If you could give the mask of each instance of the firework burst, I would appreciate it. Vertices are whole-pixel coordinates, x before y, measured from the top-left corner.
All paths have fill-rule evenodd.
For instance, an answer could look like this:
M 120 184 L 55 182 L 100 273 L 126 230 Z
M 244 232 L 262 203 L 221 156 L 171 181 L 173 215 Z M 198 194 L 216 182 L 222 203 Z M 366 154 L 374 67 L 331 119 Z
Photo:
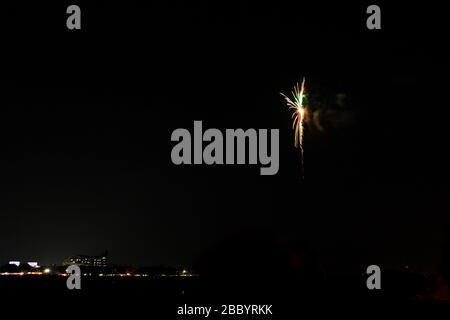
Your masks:
M 304 178 L 303 149 L 303 142 L 304 124 L 306 109 L 303 103 L 304 98 L 305 94 L 305 78 L 302 79 L 301 85 L 297 83 L 294 87 L 292 93 L 292 99 L 285 95 L 281 93 L 281 94 L 285 99 L 289 108 L 289 109 L 293 109 L 292 120 L 293 118 L 294 141 L 295 147 L 300 148 L 301 161 L 302 179 Z

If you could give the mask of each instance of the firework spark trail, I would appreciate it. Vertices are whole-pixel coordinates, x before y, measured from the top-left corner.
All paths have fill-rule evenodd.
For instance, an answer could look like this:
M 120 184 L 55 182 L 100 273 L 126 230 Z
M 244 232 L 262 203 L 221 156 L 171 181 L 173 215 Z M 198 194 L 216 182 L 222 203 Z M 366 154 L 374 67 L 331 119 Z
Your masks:
M 296 148 L 297 147 L 300 149 L 301 163 L 301 173 L 302 181 L 304 178 L 304 169 L 303 152 L 304 154 L 303 145 L 303 135 L 304 129 L 303 125 L 305 117 L 305 106 L 304 108 L 303 103 L 305 84 L 305 79 L 304 77 L 300 86 L 297 82 L 292 92 L 293 100 L 285 95 L 281 93 L 281 94 L 285 99 L 290 110 L 291 109 L 295 109 L 292 115 L 293 123 L 293 127 L 295 139 L 294 143 Z

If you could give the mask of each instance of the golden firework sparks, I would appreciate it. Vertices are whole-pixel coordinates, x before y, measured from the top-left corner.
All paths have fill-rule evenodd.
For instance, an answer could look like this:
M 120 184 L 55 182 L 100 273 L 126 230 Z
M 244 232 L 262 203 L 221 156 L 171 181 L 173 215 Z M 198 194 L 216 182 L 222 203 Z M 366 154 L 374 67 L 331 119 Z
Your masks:
M 304 128 L 303 126 L 305 118 L 306 109 L 303 104 L 303 100 L 305 95 L 305 78 L 302 79 L 301 85 L 297 83 L 294 87 L 292 93 L 292 99 L 282 93 L 281 94 L 285 99 L 289 108 L 294 110 L 293 115 L 292 113 L 294 136 L 294 141 L 295 147 L 299 147 L 301 155 L 302 175 L 302 179 L 304 177 L 303 172 L 303 138 Z

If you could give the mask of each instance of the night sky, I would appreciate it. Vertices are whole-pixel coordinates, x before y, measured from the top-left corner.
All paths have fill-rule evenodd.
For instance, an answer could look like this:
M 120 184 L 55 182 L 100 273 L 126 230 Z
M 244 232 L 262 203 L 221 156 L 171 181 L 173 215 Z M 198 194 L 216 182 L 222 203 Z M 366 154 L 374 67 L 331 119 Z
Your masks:
M 0 186 L 0 264 L 13 259 L 57 264 L 73 254 L 100 254 L 107 248 L 111 262 L 128 265 L 159 265 L 190 266 L 206 250 L 234 235 L 256 229 L 306 240 L 322 259 L 334 267 L 344 264 L 372 263 L 394 267 L 408 265 L 421 270 L 434 270 L 438 266 L 449 216 L 449 158 L 448 147 L 450 110 L 448 28 L 442 2 L 425 7 L 410 3 L 399 5 L 379 3 L 382 11 L 382 30 L 366 29 L 368 1 L 357 4 L 328 4 L 317 1 L 275 2 L 243 1 L 238 6 L 225 1 L 161 1 L 146 5 L 133 1 L 112 4 L 108 1 L 77 1 L 82 11 L 82 31 L 67 31 L 65 10 L 68 4 L 10 4 L 1 11 L 7 26 L 3 45 L 2 70 Z M 193 131 L 193 120 L 202 120 L 204 128 L 280 128 L 280 170 L 276 176 L 259 176 L 259 166 L 174 166 L 171 161 L 171 132 L 179 127 Z M 323 106 L 323 132 L 309 124 L 305 133 L 305 182 L 299 180 L 299 155 L 293 144 L 290 114 L 279 92 L 287 92 L 305 75 L 312 107 Z

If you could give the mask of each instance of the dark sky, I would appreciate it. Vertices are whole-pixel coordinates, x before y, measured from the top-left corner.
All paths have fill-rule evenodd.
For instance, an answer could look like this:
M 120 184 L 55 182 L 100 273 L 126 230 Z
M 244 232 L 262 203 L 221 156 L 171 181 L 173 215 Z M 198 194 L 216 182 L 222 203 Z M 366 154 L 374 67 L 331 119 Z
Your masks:
M 226 1 L 161 1 L 146 5 L 133 1 L 112 4 L 108 1 L 79 1 L 82 11 L 82 31 L 68 31 L 65 25 L 67 4 L 7 4 L 2 19 L 6 20 L 7 32 L 2 47 L 7 49 L 2 76 L 0 188 L 0 263 L 12 259 L 57 263 L 74 253 L 96 254 L 108 249 L 112 263 L 136 265 L 168 264 L 177 266 L 190 265 L 202 252 L 228 237 L 248 228 L 268 229 L 282 235 L 304 237 L 326 260 L 357 259 L 393 266 L 408 265 L 430 269 L 437 265 L 448 218 L 448 143 L 449 99 L 447 32 L 443 5 L 382 4 L 382 30 L 370 31 L 365 28 L 367 3 L 332 5 L 316 1 L 296 1 L 296 5 L 278 2 L 265 5 L 250 0 L 234 6 Z M 170 159 L 172 130 L 181 127 L 191 129 L 195 120 L 202 120 L 205 128 L 280 128 L 280 172 L 275 176 L 259 176 L 259 166 L 174 166 Z M 305 182 L 299 181 L 299 152 L 294 148 L 289 113 L 279 93 L 286 92 L 305 75 L 312 105 L 321 101 L 330 118 L 324 134 L 307 127 L 305 142 Z M 336 106 L 336 94 L 345 94 L 346 102 L 342 110 Z M 351 118 L 333 125 L 341 116 Z

